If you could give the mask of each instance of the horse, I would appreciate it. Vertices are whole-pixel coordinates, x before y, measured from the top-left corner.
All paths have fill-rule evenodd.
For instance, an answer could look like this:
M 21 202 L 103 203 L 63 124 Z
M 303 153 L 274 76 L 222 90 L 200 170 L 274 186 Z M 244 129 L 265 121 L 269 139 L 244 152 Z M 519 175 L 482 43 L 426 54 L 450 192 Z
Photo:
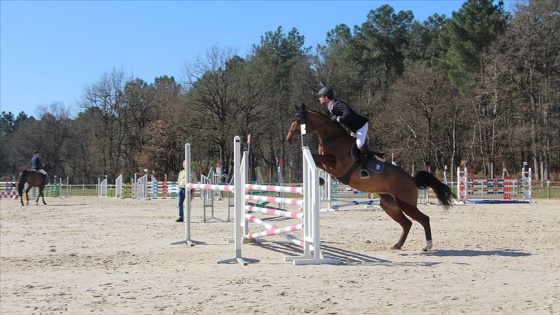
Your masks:
M 45 201 L 43 192 L 47 182 L 47 179 L 43 180 L 43 176 L 47 176 L 42 174 L 36 170 L 32 169 L 26 169 L 22 170 L 18 177 L 18 194 L 19 194 L 22 206 L 24 206 L 23 197 L 23 193 L 26 182 L 28 186 L 25 190 L 25 194 L 27 202 L 27 205 L 29 205 L 29 199 L 28 192 L 34 187 L 39 187 L 39 193 L 36 200 L 36 205 L 38 205 L 39 197 L 42 197 L 43 205 L 48 205 Z
M 412 176 L 396 165 L 373 159 L 368 162 L 369 179 L 360 179 L 361 163 L 351 156 L 360 156 L 355 146 L 356 140 L 337 122 L 333 121 L 326 115 L 320 112 L 306 109 L 305 104 L 300 107 L 296 105 L 296 113 L 286 137 L 287 143 L 293 143 L 299 136 L 301 132 L 301 125 L 305 124 L 306 132 L 315 132 L 319 140 L 318 154 L 312 154 L 316 166 L 330 174 L 341 182 L 348 185 L 357 190 L 369 193 L 377 193 L 380 197 L 380 205 L 387 215 L 402 226 L 402 232 L 396 244 L 391 247 L 400 250 L 404 245 L 412 225 L 412 221 L 407 216 L 421 224 L 425 231 L 426 245 L 421 249 L 426 252 L 430 250 L 433 246 L 429 217 L 420 211 L 417 206 L 418 196 L 418 188 L 432 188 L 441 204 L 446 209 L 452 206 L 455 196 L 450 188 L 439 180 L 432 174 L 426 171 L 420 171 Z M 370 156 L 377 152 L 370 151 Z

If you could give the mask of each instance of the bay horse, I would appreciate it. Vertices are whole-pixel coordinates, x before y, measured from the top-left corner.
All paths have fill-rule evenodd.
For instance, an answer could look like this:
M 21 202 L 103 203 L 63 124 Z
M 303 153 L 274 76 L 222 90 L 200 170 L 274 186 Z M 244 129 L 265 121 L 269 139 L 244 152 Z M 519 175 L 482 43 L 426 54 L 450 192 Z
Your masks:
M 392 248 L 401 249 L 405 242 L 413 222 L 407 216 L 420 223 L 423 227 L 425 232 L 426 244 L 421 250 L 428 251 L 433 247 L 429 217 L 420 211 L 417 206 L 418 196 L 418 188 L 424 188 L 429 187 L 433 189 L 442 206 L 446 209 L 453 205 L 454 194 L 450 188 L 439 180 L 432 174 L 426 171 L 418 171 L 414 177 L 410 175 L 401 168 L 392 164 L 373 160 L 368 163 L 369 179 L 361 179 L 359 173 L 361 169 L 361 163 L 352 157 L 356 141 L 339 123 L 333 121 L 326 115 L 317 111 L 306 109 L 305 104 L 300 107 L 296 106 L 295 118 L 292 123 L 286 137 L 287 143 L 293 143 L 299 136 L 301 132 L 301 125 L 305 124 L 306 132 L 315 132 L 319 140 L 318 154 L 313 154 L 313 158 L 317 167 L 327 172 L 343 183 L 348 185 L 357 190 L 369 193 L 377 193 L 380 197 L 380 206 L 392 219 L 401 225 L 402 232 L 397 242 Z
M 18 177 L 18 194 L 19 194 L 22 206 L 24 206 L 23 197 L 23 193 L 26 182 L 28 186 L 25 190 L 26 201 L 27 205 L 29 205 L 29 199 L 28 192 L 34 187 L 39 187 L 39 193 L 36 199 L 36 205 L 38 205 L 39 197 L 42 197 L 43 204 L 46 205 L 43 192 L 47 182 L 47 179 L 43 180 L 43 176 L 47 176 L 42 174 L 36 170 L 32 169 L 26 169 L 22 170 Z

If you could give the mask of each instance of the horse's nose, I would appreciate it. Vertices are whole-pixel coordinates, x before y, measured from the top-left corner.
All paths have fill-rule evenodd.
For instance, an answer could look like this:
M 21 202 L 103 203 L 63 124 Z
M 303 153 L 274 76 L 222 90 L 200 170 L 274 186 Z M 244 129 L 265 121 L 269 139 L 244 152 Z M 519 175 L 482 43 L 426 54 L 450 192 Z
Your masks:
M 293 143 L 292 142 L 293 136 L 292 138 L 292 133 L 291 131 L 289 132 L 288 133 L 286 137 L 286 142 L 289 144 Z
M 286 137 L 286 141 L 288 144 L 292 144 L 296 142 L 297 136 L 295 136 L 291 133 Z

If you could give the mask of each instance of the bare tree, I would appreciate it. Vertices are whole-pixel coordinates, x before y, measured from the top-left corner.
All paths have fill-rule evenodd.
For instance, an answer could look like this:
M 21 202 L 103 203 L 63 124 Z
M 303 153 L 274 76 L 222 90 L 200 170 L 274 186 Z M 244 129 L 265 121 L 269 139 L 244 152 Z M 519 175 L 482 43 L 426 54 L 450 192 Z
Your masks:
M 233 157 L 230 141 L 238 130 L 233 119 L 239 110 L 239 100 L 235 99 L 235 94 L 233 90 L 233 82 L 236 78 L 234 70 L 228 67 L 228 63 L 235 55 L 232 49 L 222 49 L 215 44 L 203 57 L 198 57 L 194 62 L 185 65 L 183 82 L 186 89 L 185 101 L 188 114 L 187 121 L 189 136 L 198 147 L 208 150 L 206 156 L 218 154 L 211 163 L 207 158 L 207 167 L 213 167 L 216 162 L 221 162 L 227 166 L 229 162 L 225 158 L 229 156 Z
M 391 151 L 398 152 L 401 157 L 401 162 L 419 164 L 425 169 L 429 167 L 442 170 L 444 165 L 453 165 L 457 138 L 456 120 L 461 118 L 455 115 L 454 99 L 456 92 L 446 77 L 432 68 L 416 64 L 405 72 L 403 79 L 393 85 L 390 90 L 389 98 L 383 109 L 384 114 L 376 117 L 373 124 L 375 130 L 385 134 L 389 140 L 388 144 Z
M 515 16 L 505 33 L 495 44 L 486 56 L 488 63 L 483 75 L 490 78 L 489 83 L 481 87 L 479 95 L 491 96 L 490 101 L 494 104 L 492 130 L 498 129 L 493 138 L 504 134 L 507 138 L 501 140 L 499 147 L 509 148 L 513 151 L 507 153 L 514 158 L 518 172 L 522 163 L 532 161 L 535 179 L 549 179 L 551 168 L 560 164 L 560 156 L 556 153 L 560 148 L 558 134 L 560 127 L 560 51 L 560 16 L 560 2 L 553 0 L 543 0 L 518 3 Z
M 126 117 L 121 117 L 121 111 L 123 107 L 123 92 L 125 80 L 125 76 L 123 71 L 113 70 L 110 74 L 105 73 L 98 82 L 86 88 L 81 105 L 89 114 L 83 117 L 90 120 L 88 124 L 93 137 L 93 142 L 91 145 L 97 150 L 91 153 L 91 160 L 82 162 L 85 164 L 92 163 L 94 167 L 95 176 L 100 177 L 107 175 L 114 179 L 122 165 L 122 153 L 125 136 L 124 128 L 126 128 L 125 121 Z
M 12 147 L 12 154 L 18 156 L 18 164 L 24 167 L 29 167 L 30 160 L 32 152 L 35 148 L 41 152 L 43 163 L 48 162 L 47 170 L 52 179 L 53 176 L 63 177 L 67 176 L 67 163 L 68 157 L 73 153 L 69 150 L 69 146 L 76 136 L 75 131 L 72 127 L 72 121 L 70 115 L 70 109 L 59 102 L 54 102 L 47 106 L 42 106 L 38 108 L 37 113 L 40 118 L 39 120 L 31 119 L 26 120 L 12 135 L 10 142 L 10 147 Z
M 165 174 L 176 175 L 182 167 L 182 162 L 184 153 L 185 135 L 184 128 L 188 126 L 184 123 L 184 119 L 186 111 L 182 98 L 181 85 L 177 83 L 173 77 L 163 76 L 155 79 L 153 86 L 155 94 L 154 97 L 154 106 L 157 106 L 158 112 L 158 119 L 153 120 L 148 124 L 146 132 L 147 140 L 147 146 L 142 149 L 142 154 L 137 158 L 144 159 L 143 164 L 153 163 L 149 167 L 155 170 L 156 174 L 161 177 Z

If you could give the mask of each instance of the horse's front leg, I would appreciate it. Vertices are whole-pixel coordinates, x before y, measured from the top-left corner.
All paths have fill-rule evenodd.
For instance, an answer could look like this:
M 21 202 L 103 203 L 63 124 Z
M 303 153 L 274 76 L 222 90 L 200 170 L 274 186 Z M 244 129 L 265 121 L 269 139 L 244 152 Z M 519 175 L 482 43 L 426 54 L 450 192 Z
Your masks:
M 404 244 L 411 229 L 412 223 L 404 214 L 401 209 L 399 209 L 397 204 L 392 196 L 384 194 L 380 195 L 380 206 L 386 213 L 388 215 L 402 227 L 402 231 L 400 236 L 396 244 L 392 246 L 392 249 L 401 249 Z
M 26 204 L 27 205 L 29 205 L 29 198 L 28 193 L 30 189 L 31 188 L 29 188 L 25 190 Z
M 312 154 L 313 159 L 317 167 L 322 168 L 320 169 L 326 170 L 326 167 L 335 168 L 336 164 L 336 158 L 334 155 L 330 155 Z
M 23 202 L 24 196 L 24 191 L 25 193 L 24 189 L 20 189 L 22 190 L 18 190 L 18 193 L 20 197 L 21 205 L 24 206 L 24 200 Z
M 331 155 L 312 154 L 315 164 L 317 167 L 325 171 L 327 171 L 326 166 L 330 166 L 333 169 L 336 164 L 336 157 L 332 155 Z M 320 178 L 319 179 L 319 185 L 324 187 L 325 181 L 322 177 Z

